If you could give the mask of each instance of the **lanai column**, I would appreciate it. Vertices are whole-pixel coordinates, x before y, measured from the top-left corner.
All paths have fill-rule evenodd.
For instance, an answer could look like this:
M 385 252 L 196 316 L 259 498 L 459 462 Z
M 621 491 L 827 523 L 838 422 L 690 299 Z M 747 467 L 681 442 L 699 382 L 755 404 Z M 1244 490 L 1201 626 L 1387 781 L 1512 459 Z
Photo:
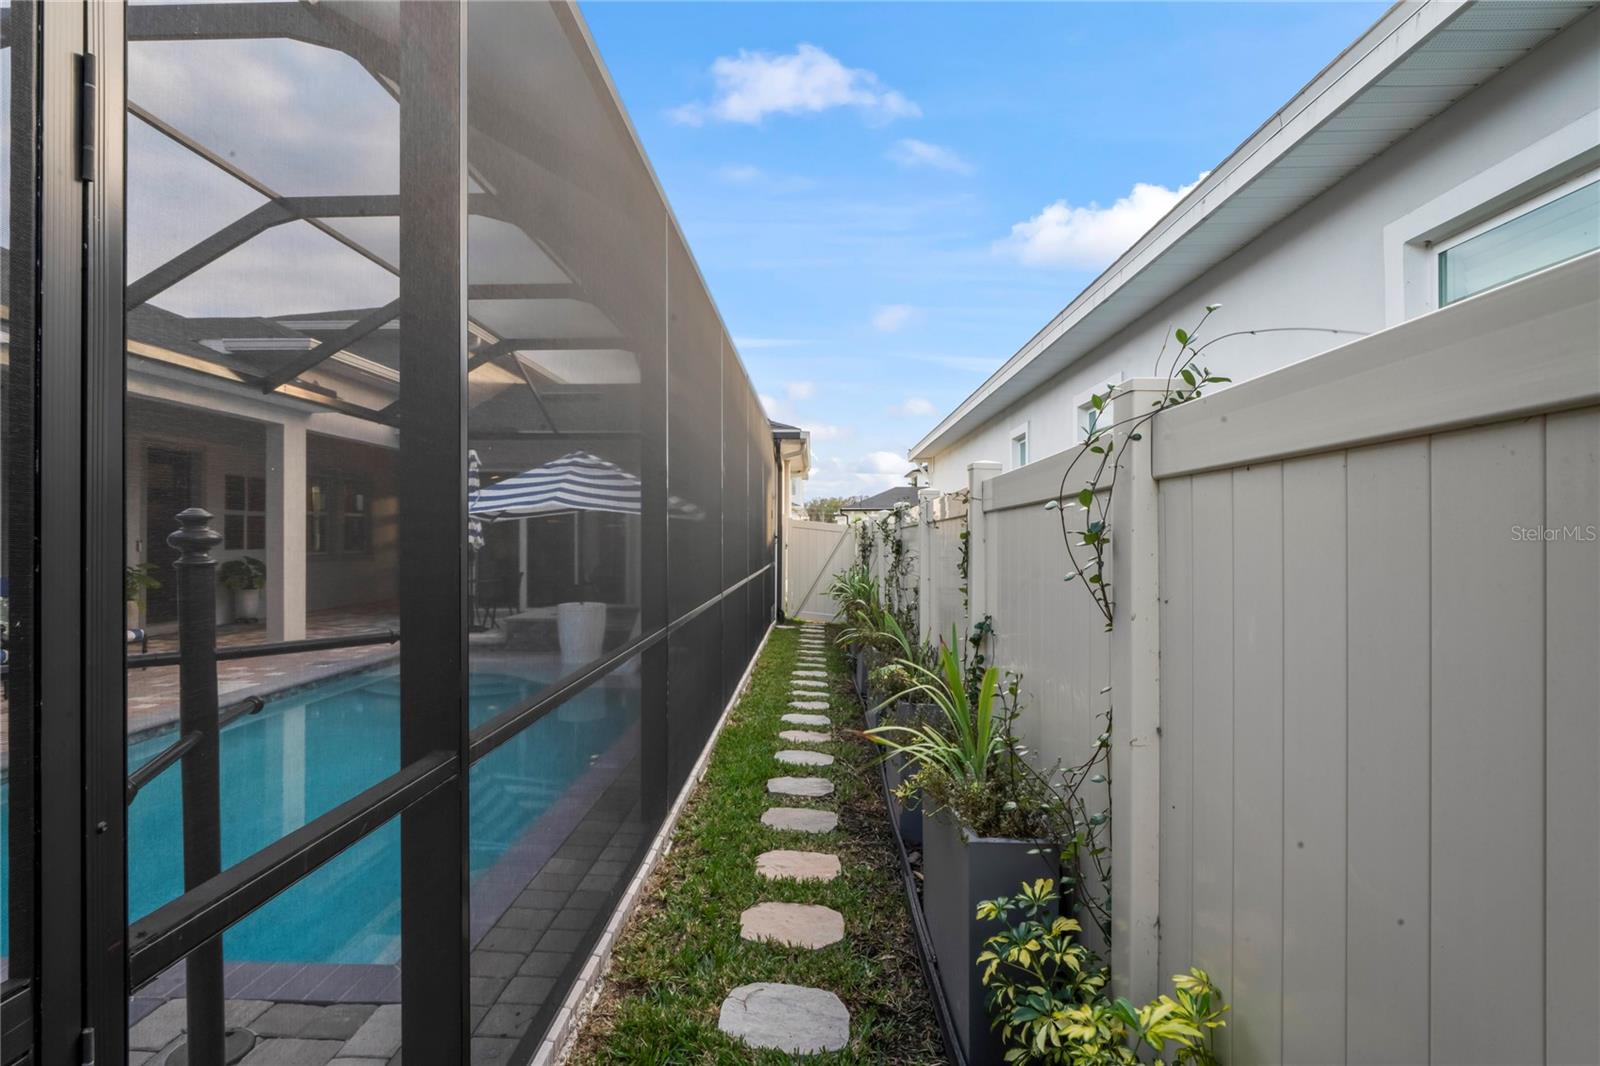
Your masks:
M 306 636 L 306 499 L 307 489 L 306 422 L 300 418 L 266 426 L 266 570 L 267 639 L 274 641 L 300 639 Z

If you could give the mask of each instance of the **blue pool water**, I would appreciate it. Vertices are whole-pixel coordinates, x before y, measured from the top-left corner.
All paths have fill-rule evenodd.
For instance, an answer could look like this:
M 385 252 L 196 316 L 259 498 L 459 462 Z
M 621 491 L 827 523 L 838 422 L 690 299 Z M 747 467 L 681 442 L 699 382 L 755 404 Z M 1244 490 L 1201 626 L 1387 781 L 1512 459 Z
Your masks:
M 222 840 L 224 866 L 236 863 L 399 769 L 399 679 L 392 670 L 324 681 L 270 702 L 259 714 L 241 719 L 223 732 L 221 745 Z M 399 928 L 399 824 L 392 820 L 231 929 L 223 941 L 228 961 L 364 963 L 397 961 Z M 590 765 L 637 721 L 637 693 L 592 687 L 473 765 L 471 773 L 471 871 L 474 879 L 487 870 Z M 133 922 L 182 893 L 181 772 L 175 766 L 145 787 L 129 810 L 129 916 Z M 542 688 L 544 682 L 500 674 L 473 674 L 470 687 L 470 721 L 475 727 Z M 175 734 L 167 732 L 130 745 L 129 768 L 138 767 L 172 742 Z

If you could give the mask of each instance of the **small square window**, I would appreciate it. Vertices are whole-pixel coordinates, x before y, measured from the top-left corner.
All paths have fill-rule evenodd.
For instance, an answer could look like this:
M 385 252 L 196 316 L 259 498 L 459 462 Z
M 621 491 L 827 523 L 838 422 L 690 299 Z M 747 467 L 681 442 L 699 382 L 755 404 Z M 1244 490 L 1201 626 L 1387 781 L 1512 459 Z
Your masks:
M 1027 465 L 1029 460 L 1028 439 L 1026 431 L 1011 438 L 1011 451 L 1012 467 L 1016 468 Z

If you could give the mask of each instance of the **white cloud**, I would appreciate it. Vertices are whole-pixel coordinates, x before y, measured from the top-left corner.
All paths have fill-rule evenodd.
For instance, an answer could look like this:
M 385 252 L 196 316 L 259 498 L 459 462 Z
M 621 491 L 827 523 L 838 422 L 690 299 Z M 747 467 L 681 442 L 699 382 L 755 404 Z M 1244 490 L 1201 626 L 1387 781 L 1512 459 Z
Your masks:
M 887 152 L 887 158 L 905 167 L 926 167 L 965 175 L 973 173 L 974 168 L 970 163 L 950 148 L 912 138 L 898 140 Z
M 745 184 L 753 182 L 763 177 L 765 173 L 757 166 L 746 164 L 731 164 L 720 168 L 717 172 L 717 176 L 723 181 L 734 184 Z
M 805 496 L 811 499 L 829 496 L 848 496 L 869 495 L 906 482 L 904 476 L 911 467 L 910 461 L 898 453 L 887 451 L 872 451 L 852 458 L 820 457 L 815 461 L 812 473 L 805 486 Z
M 1056 266 L 1091 269 L 1103 268 L 1135 242 L 1205 177 L 1203 173 L 1195 182 L 1175 189 L 1141 182 L 1135 184 L 1129 193 L 1105 208 L 1092 201 L 1086 206 L 1073 206 L 1063 199 L 1044 208 L 1038 215 L 1013 225 L 1010 236 L 997 244 L 997 248 L 1032 266 Z
M 814 383 L 809 381 L 794 381 L 785 383 L 785 394 L 790 401 L 800 401 L 808 399 L 815 395 L 816 387 Z
M 891 416 L 903 418 L 932 416 L 937 413 L 937 408 L 928 400 L 922 397 L 910 396 L 903 403 L 889 406 L 888 412 Z
M 819 423 L 802 420 L 801 428 L 807 431 L 813 441 L 843 440 L 853 436 L 853 430 L 849 427 L 841 426 L 825 423 Z
M 912 321 L 916 317 L 917 311 L 913 306 L 902 304 L 883 305 L 876 309 L 871 318 L 871 325 L 880 332 L 896 332 Z
M 668 113 L 677 122 L 699 126 L 710 120 L 758 125 L 767 115 L 815 113 L 838 107 L 854 107 L 870 122 L 881 123 L 902 117 L 915 117 L 921 113 L 917 105 L 895 90 L 884 87 L 872 71 L 847 67 L 822 48 L 801 42 L 793 53 L 779 54 L 742 50 L 735 56 L 719 56 L 710 68 L 718 90 L 710 103 L 688 103 Z

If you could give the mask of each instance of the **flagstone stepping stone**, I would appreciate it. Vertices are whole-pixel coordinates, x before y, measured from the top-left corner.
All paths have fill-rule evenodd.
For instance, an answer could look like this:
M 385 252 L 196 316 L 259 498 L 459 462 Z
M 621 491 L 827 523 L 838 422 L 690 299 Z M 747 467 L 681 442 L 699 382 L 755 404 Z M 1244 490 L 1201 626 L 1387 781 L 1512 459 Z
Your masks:
M 826 743 L 832 740 L 831 733 L 807 730 L 784 730 L 779 732 L 778 737 L 785 741 L 797 743 Z
M 791 684 L 795 687 L 803 689 L 825 689 L 827 685 L 826 681 L 812 678 L 796 677 L 791 679 Z
M 781 750 L 775 754 L 778 762 L 789 765 L 826 767 L 832 765 L 834 761 L 833 756 L 818 752 L 806 750 Z
M 830 718 L 825 715 L 805 713 L 789 713 L 781 716 L 781 722 L 807 726 L 827 726 L 832 724 Z
M 790 706 L 796 710 L 809 711 L 819 711 L 829 709 L 829 703 L 824 700 L 792 700 Z
M 777 777 L 767 781 L 767 789 L 770 794 L 785 795 L 810 798 L 820 798 L 832 794 L 834 787 L 832 782 L 826 779 L 813 777 Z
M 746 940 L 774 942 L 783 946 L 819 949 L 838 942 L 844 938 L 844 923 L 842 915 L 834 909 L 819 905 L 776 902 L 762 902 L 741 913 L 741 937 Z
M 807 833 L 827 833 L 837 827 L 838 815 L 834 812 L 814 809 L 783 807 L 773 807 L 764 812 L 761 820 L 764 825 L 775 829 Z
M 765 852 L 756 858 L 758 874 L 769 879 L 791 879 L 803 881 L 831 881 L 839 875 L 842 867 L 839 858 L 833 854 L 782 849 Z
M 829 675 L 826 670 L 812 669 L 797 669 L 793 671 L 795 677 L 818 678 L 825 678 Z
M 719 1027 L 723 1032 L 754 1048 L 769 1048 L 795 1055 L 841 1050 L 848 1045 L 850 1014 L 838 996 L 825 990 L 794 985 L 762 982 L 739 986 L 731 991 L 720 1010 Z

